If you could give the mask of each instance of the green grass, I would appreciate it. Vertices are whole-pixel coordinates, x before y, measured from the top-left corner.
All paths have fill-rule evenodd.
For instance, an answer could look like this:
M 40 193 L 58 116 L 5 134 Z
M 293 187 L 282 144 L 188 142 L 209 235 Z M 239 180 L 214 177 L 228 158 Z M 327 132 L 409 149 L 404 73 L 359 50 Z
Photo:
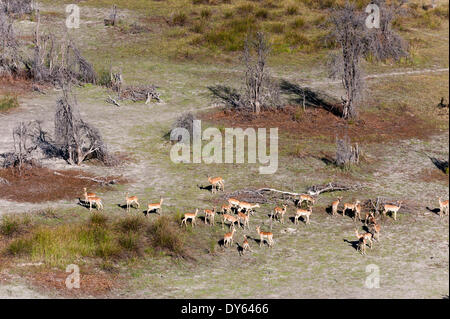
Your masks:
M 6 95 L 8 96 L 0 97 L 0 112 L 2 112 L 16 108 L 20 107 L 17 96 L 10 96 Z
M 164 218 L 159 218 L 152 222 L 142 216 L 108 217 L 100 213 L 95 213 L 85 222 L 69 222 L 51 226 L 36 222 L 35 227 L 25 234 L 19 234 L 19 224 L 8 217 L 3 217 L 0 227 L 1 234 L 5 236 L 16 235 L 7 245 L 3 253 L 11 257 L 20 257 L 33 262 L 42 262 L 49 267 L 64 267 L 71 263 L 78 263 L 85 264 L 85 258 L 100 258 L 102 265 L 112 260 L 119 261 L 144 255 L 144 251 L 153 255 L 153 249 L 168 253 L 176 257 L 182 256 L 186 253 L 184 249 L 184 242 L 178 229 L 173 227 L 172 222 Z M 152 249 L 143 250 L 145 246 Z

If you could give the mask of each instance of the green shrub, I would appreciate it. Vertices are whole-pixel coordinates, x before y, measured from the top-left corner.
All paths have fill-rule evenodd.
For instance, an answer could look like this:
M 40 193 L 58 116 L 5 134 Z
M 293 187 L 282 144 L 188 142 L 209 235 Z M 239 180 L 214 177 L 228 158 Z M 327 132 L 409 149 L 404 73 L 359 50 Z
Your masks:
M 212 12 L 208 9 L 203 9 L 200 14 L 203 19 L 208 19 L 212 16 Z
M 0 112 L 9 110 L 20 106 L 18 100 L 17 96 L 11 96 L 7 95 L 7 96 L 0 98 Z
M 97 212 L 94 212 L 90 217 L 89 221 L 91 225 L 98 226 L 105 226 L 107 222 L 108 219 L 107 216 L 101 213 Z
M 255 14 L 255 16 L 256 18 L 264 20 L 268 18 L 269 17 L 269 13 L 267 9 L 259 9 Z
M 172 21 L 173 25 L 180 26 L 182 26 L 186 25 L 187 21 L 187 15 L 184 13 L 178 13 L 173 16 Z
M 1 217 L 0 224 L 0 234 L 6 236 L 12 236 L 21 232 L 28 226 L 31 224 L 31 220 L 28 215 L 24 216 L 6 215 L 5 215 Z
M 167 217 L 163 216 L 155 220 L 151 225 L 148 230 L 149 235 L 152 241 L 152 245 L 156 248 L 162 249 L 174 254 L 178 256 L 184 256 L 186 253 L 184 245 L 184 241 L 183 236 L 177 224 L 176 224 Z
M 13 241 L 8 245 L 7 249 L 7 253 L 13 256 L 28 255 L 31 253 L 33 244 L 31 240 L 32 239 L 26 238 L 24 239 L 20 238 Z
M 286 14 L 289 15 L 296 15 L 298 12 L 298 8 L 295 6 L 288 6 L 286 10 Z
M 126 217 L 122 219 L 117 223 L 119 230 L 123 231 L 124 232 L 138 232 L 143 229 L 146 223 L 146 220 L 144 216 L 140 215 L 132 215 Z

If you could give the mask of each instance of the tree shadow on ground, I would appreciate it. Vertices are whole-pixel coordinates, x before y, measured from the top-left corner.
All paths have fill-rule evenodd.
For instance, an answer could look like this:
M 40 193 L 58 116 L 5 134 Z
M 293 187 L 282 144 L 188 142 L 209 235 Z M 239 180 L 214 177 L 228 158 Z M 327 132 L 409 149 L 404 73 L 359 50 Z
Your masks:
M 337 116 L 342 117 L 342 103 L 335 98 L 323 92 L 317 91 L 319 90 L 314 91 L 310 88 L 301 86 L 297 84 L 292 83 L 286 80 L 282 80 L 280 87 L 282 92 L 287 95 L 292 96 L 289 101 L 296 104 L 301 105 L 305 105 L 305 107 L 322 108 Z

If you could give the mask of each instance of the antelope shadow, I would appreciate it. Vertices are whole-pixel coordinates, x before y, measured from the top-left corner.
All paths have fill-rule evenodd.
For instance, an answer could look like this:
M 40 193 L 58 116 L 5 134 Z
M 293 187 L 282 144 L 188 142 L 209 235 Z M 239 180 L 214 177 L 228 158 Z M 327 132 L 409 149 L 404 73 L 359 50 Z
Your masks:
M 447 173 L 448 167 L 449 169 L 449 162 L 444 160 L 440 160 L 436 158 L 432 157 L 429 157 L 429 158 L 436 167 L 444 173 Z
M 346 239 L 343 239 L 343 241 L 347 243 L 351 246 L 356 250 L 358 251 L 359 241 L 359 240 L 354 241 L 350 241 Z
M 426 207 L 426 208 L 428 211 L 437 215 L 439 215 L 440 211 L 440 208 L 432 208 Z

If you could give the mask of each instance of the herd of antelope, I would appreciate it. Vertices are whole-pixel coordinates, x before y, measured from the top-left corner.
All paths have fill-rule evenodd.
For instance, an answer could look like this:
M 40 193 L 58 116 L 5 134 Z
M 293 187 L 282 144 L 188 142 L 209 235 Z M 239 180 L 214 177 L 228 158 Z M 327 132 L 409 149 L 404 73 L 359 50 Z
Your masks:
M 204 223 L 211 226 L 215 225 L 215 216 L 220 213 L 222 216 L 222 229 L 225 229 L 225 223 L 229 223 L 230 231 L 224 234 L 223 241 L 223 247 L 230 247 L 233 243 L 236 230 L 236 225 L 244 230 L 250 230 L 250 217 L 260 205 L 250 203 L 233 198 L 229 198 L 228 203 L 223 205 L 219 211 L 215 206 L 212 210 L 208 209 L 203 209 L 204 219 Z M 346 213 L 351 212 L 354 220 L 363 221 L 368 232 L 360 233 L 355 227 L 355 234 L 358 240 L 357 249 L 362 255 L 366 254 L 366 246 L 372 247 L 374 241 L 379 241 L 381 227 L 375 216 L 377 212 L 371 211 L 366 213 L 363 220 L 361 215 L 362 211 L 362 207 L 360 199 L 350 203 L 343 203 L 342 216 L 346 216 Z M 310 224 L 310 218 L 312 214 L 312 209 L 317 200 L 317 198 L 307 194 L 298 195 L 293 220 L 294 225 L 298 225 L 300 217 L 306 225 Z M 88 204 L 91 211 L 94 204 L 98 210 L 103 209 L 102 200 L 94 193 L 88 193 L 86 188 L 84 188 L 84 202 Z M 274 233 L 261 231 L 260 225 L 255 227 L 260 246 L 266 242 L 269 247 L 272 247 L 274 243 Z M 275 207 L 270 214 L 270 221 L 276 220 L 283 224 L 285 223 L 285 216 L 289 207 L 285 204 L 280 207 Z M 397 218 L 397 213 L 401 209 L 403 202 L 399 201 L 397 205 L 389 204 L 383 204 L 381 213 L 385 218 L 389 212 L 395 221 Z M 224 180 L 220 177 L 212 178 L 208 176 L 208 181 L 211 185 L 212 193 L 219 191 L 224 191 Z M 189 221 L 194 228 L 200 210 L 197 208 L 194 213 L 185 213 L 181 221 L 181 225 L 186 227 Z M 138 209 L 140 206 L 137 196 L 130 196 L 127 192 L 125 197 L 127 213 L 135 204 Z M 146 215 L 151 212 L 162 213 L 163 198 L 161 197 L 159 203 L 151 203 L 147 205 Z M 439 217 L 449 214 L 449 200 L 444 201 L 439 196 Z M 339 197 L 331 203 L 331 215 L 334 216 L 338 214 L 338 209 L 342 202 L 343 197 Z M 246 234 L 244 235 L 241 247 L 242 253 L 251 250 Z M 302 208 L 302 203 L 306 203 L 306 208 Z

